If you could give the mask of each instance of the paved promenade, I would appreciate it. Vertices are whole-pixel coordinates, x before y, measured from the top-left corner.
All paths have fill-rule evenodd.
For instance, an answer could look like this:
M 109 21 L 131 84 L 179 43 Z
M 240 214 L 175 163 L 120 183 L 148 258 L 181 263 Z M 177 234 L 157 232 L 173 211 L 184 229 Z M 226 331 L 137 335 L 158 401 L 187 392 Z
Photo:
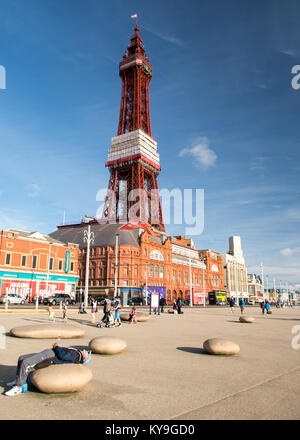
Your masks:
M 93 380 L 83 391 L 74 394 L 48 395 L 33 391 L 14 397 L 3 396 L 6 382 L 13 378 L 17 359 L 20 354 L 37 352 L 52 346 L 53 340 L 27 340 L 7 336 L 0 340 L 0 395 L 1 419 L 99 419 L 103 420 L 178 419 L 300 419 L 299 397 L 300 393 L 300 349 L 292 349 L 293 327 L 300 326 L 300 308 L 277 309 L 272 307 L 273 315 L 263 317 L 258 307 L 247 307 L 245 313 L 255 317 L 254 324 L 243 324 L 239 322 L 239 309 L 232 314 L 227 306 L 202 309 L 184 309 L 184 315 L 173 315 L 166 313 L 151 317 L 150 321 L 131 326 L 124 322 L 121 328 L 99 329 L 90 323 L 91 315 L 70 314 L 69 323 L 78 326 L 84 326 L 86 333 L 82 339 L 62 340 L 64 346 L 87 345 L 93 337 L 103 335 L 121 336 L 127 343 L 128 347 L 122 354 L 113 356 L 94 355 L 89 366 L 93 373 Z M 202 349 L 203 342 L 210 337 L 225 337 L 237 342 L 241 347 L 240 355 L 233 357 L 207 355 Z M 8 332 L 12 327 L 47 322 L 47 314 L 8 314 L 0 313 L 1 333 Z M 57 311 L 57 322 L 61 323 L 61 311 Z M 295 343 L 300 345 L 300 338 Z M 98 319 L 103 315 L 98 313 Z

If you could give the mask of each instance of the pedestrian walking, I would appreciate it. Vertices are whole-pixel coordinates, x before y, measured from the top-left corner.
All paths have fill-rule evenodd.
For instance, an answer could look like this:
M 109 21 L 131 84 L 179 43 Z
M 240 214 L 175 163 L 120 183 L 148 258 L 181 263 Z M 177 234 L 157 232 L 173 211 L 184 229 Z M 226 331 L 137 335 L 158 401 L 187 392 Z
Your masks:
M 178 313 L 178 314 L 182 314 L 181 308 L 182 306 L 182 301 L 180 297 L 179 296 L 176 302 Z
M 111 302 L 109 299 L 107 295 L 105 295 L 105 298 L 103 307 L 103 311 L 104 315 L 102 319 L 102 322 L 106 324 L 107 328 L 108 326 L 110 321 L 112 305 L 111 306 Z
M 96 323 L 96 314 L 98 310 L 97 309 L 97 303 L 96 299 L 92 299 L 91 316 L 92 314 L 92 323 Z
M 82 314 L 86 314 L 87 312 L 86 313 L 84 302 L 81 302 L 79 309 L 79 312 L 77 313 Z
M 162 314 L 164 311 L 164 306 L 166 305 L 166 301 L 164 297 L 163 295 L 160 299 L 160 305 Z
M 135 325 L 137 323 L 136 318 L 136 308 L 134 307 L 132 307 L 132 310 L 129 318 L 129 322 L 131 325 L 134 321 Z
M 49 305 L 48 308 L 48 317 L 49 321 L 54 321 L 55 316 L 54 313 L 53 309 L 51 305 Z
M 265 307 L 267 315 L 268 314 L 270 314 L 270 305 L 268 301 L 266 299 L 265 303 Z
M 63 305 L 63 321 L 65 321 L 66 323 L 67 319 L 67 312 L 68 310 L 66 302 L 63 302 L 62 307 Z
M 174 298 L 173 305 L 173 310 L 174 314 L 178 314 L 177 305 L 176 301 Z
M 231 297 L 229 301 L 230 309 L 231 309 L 231 313 L 234 313 L 234 310 L 235 302 L 233 297 Z
M 241 314 L 245 313 L 244 312 L 245 302 L 243 298 L 242 297 L 239 301 L 240 311 L 241 309 Z
M 114 305 L 115 313 L 115 319 L 114 321 L 116 326 L 117 321 L 120 327 L 121 325 L 121 321 L 120 317 L 121 305 L 119 300 L 117 296 L 115 299 Z
M 265 303 L 263 300 L 260 304 L 260 306 L 262 310 L 262 314 L 264 315 L 265 309 Z

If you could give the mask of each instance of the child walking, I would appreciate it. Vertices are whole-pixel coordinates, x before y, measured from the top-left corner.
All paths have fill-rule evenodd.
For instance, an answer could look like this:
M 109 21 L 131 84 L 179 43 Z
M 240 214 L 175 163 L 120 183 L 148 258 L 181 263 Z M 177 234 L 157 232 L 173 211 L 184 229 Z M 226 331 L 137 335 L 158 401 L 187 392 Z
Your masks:
M 129 322 L 131 325 L 134 321 L 135 325 L 137 323 L 136 318 L 136 308 L 134 307 L 132 307 L 132 310 L 129 318 Z
M 63 320 L 66 321 L 67 321 L 67 305 L 64 301 L 63 303 Z
M 50 321 L 54 321 L 54 312 L 51 305 L 49 305 L 48 308 L 48 318 Z

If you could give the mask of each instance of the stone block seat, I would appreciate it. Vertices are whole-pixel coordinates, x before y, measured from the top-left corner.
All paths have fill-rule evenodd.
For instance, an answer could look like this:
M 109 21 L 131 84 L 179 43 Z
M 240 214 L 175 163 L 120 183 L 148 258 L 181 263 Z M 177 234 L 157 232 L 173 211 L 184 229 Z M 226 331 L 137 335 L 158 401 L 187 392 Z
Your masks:
M 207 352 L 211 354 L 218 355 L 236 355 L 240 352 L 240 348 L 238 344 L 232 341 L 226 339 L 220 338 L 213 338 L 205 341 L 203 345 L 203 349 Z
M 136 321 L 139 322 L 145 322 L 149 320 L 150 318 L 149 314 L 148 314 L 141 312 L 137 312 L 136 315 Z M 124 312 L 120 314 L 120 317 L 122 321 L 129 321 L 130 313 L 131 312 Z
M 243 323 L 252 323 L 256 320 L 254 318 L 250 316 L 246 316 L 242 315 L 241 317 L 240 315 L 239 321 Z
M 10 329 L 10 334 L 15 337 L 21 338 L 42 339 L 51 339 L 60 337 L 61 339 L 78 338 L 82 337 L 85 333 L 85 330 L 79 327 L 73 326 L 66 324 L 61 325 L 59 324 L 49 323 L 51 324 L 40 324 L 24 326 L 17 327 Z
M 127 346 L 126 342 L 122 339 L 117 337 L 109 336 L 99 336 L 101 337 L 96 337 L 90 341 L 89 345 L 90 351 L 91 349 L 93 353 L 107 355 L 112 355 L 121 353 Z
M 50 394 L 51 393 L 62 393 L 75 392 L 80 390 L 90 382 L 92 378 L 92 373 L 88 367 L 81 364 L 59 364 L 55 365 L 52 365 L 48 367 L 39 369 L 33 372 L 30 377 L 30 383 L 41 392 Z

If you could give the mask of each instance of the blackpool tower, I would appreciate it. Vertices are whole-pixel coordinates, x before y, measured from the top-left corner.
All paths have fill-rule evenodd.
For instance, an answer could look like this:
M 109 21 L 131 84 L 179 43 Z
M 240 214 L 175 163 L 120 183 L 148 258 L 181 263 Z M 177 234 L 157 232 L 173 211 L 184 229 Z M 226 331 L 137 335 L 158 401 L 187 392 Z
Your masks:
M 110 175 L 107 195 L 105 200 L 101 222 L 114 223 L 138 222 L 145 225 L 149 225 L 165 233 L 157 180 L 160 170 L 160 158 L 157 152 L 157 143 L 152 137 L 151 128 L 149 98 L 149 87 L 152 76 L 152 69 L 141 38 L 139 34 L 139 28 L 137 24 L 129 45 L 119 65 L 119 72 L 122 82 L 122 90 L 119 121 L 117 136 L 112 138 L 112 144 L 108 154 L 108 160 L 105 165 L 110 171 Z

